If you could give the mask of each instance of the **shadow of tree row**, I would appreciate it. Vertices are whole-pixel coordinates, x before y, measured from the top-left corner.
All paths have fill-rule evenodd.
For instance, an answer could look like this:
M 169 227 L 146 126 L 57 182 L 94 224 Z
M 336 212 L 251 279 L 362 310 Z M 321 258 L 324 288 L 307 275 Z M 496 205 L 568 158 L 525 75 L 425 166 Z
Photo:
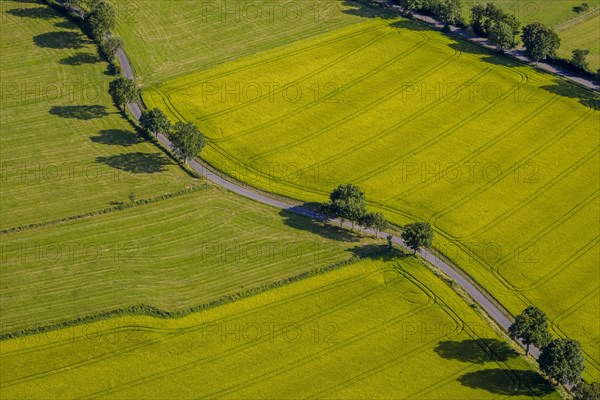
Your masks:
M 49 110 L 49 114 L 63 118 L 70 118 L 75 119 L 88 120 L 106 117 L 109 113 L 106 106 L 102 105 L 79 105 L 75 106 L 54 106 Z
M 506 396 L 540 396 L 551 393 L 555 390 L 539 373 L 529 370 L 516 370 L 496 368 L 468 372 L 457 379 L 463 385 L 475 389 L 482 389 L 495 394 Z M 462 362 L 481 365 L 491 362 L 505 362 L 520 355 L 504 341 L 490 338 L 455 341 L 444 341 L 439 343 L 434 350 L 438 355 L 445 359 L 457 360 Z
M 170 159 L 159 153 L 154 153 L 134 152 L 132 153 L 128 153 L 103 157 L 98 157 L 96 160 L 97 163 L 101 163 L 113 168 L 136 174 L 150 174 L 163 172 L 167 170 L 166 166 L 173 164 Z

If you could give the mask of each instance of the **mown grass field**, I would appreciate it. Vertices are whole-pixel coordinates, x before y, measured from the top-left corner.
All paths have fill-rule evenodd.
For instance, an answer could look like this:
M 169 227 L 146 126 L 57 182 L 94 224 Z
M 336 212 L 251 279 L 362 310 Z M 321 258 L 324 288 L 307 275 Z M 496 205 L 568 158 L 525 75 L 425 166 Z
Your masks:
M 4 235 L 2 239 L 2 266 L 0 270 L 2 288 L 0 324 L 4 333 L 87 316 L 140 304 L 146 304 L 168 311 L 183 310 L 305 272 L 332 265 L 364 253 L 362 246 L 373 242 L 334 228 L 326 229 L 311 220 L 275 210 L 217 189 L 204 189 L 199 191 L 162 201 L 88 219 Z
M 112 77 L 106 74 L 107 64 L 98 60 L 96 48 L 76 26 L 42 3 L 15 1 L 1 1 L 0 49 L 2 53 L 1 71 L 0 124 L 1 133 L 0 142 L 1 174 L 0 229 L 53 220 L 108 207 L 110 203 L 127 201 L 130 191 L 140 198 L 178 190 L 192 180 L 158 149 L 141 138 L 113 105 L 107 89 Z
M 600 333 L 598 318 L 587 318 L 600 312 L 597 264 L 598 254 L 598 218 L 599 114 L 593 107 L 599 96 L 471 45 L 403 20 L 385 21 L 375 19 L 318 37 L 179 78 L 143 92 L 146 104 L 168 110 L 172 118 L 196 122 L 210 141 L 202 157 L 221 170 L 263 189 L 307 201 L 323 201 L 332 188 L 345 181 L 361 185 L 372 205 L 398 224 L 416 220 L 430 220 L 438 234 L 436 245 L 516 315 L 530 302 L 545 310 L 552 320 L 555 333 L 581 340 L 590 363 L 588 373 L 598 379 L 598 340 Z
M 591 51 L 588 57 L 590 68 L 594 71 L 600 68 L 600 6 L 595 11 L 591 12 L 572 22 L 568 22 L 557 27 L 557 31 L 562 39 L 562 44 L 558 54 L 566 58 L 570 58 L 574 49 L 586 49 Z
M 245 1 L 147 0 L 140 2 L 134 0 L 114 1 L 118 12 L 117 33 L 125 40 L 125 49 L 133 64 L 138 81 L 144 85 L 154 84 L 195 71 L 300 40 L 360 21 L 360 16 L 354 12 L 355 8 L 342 2 L 335 2 L 280 0 L 275 2 L 268 0 Z
M 522 358 L 488 327 L 486 322 L 445 284 L 413 258 L 393 262 L 367 261 L 182 319 L 160 320 L 147 317 L 126 317 L 49 333 L 0 342 L 0 386 L 4 398 L 237 398 L 362 398 L 489 399 L 507 396 L 514 398 L 560 398 Z

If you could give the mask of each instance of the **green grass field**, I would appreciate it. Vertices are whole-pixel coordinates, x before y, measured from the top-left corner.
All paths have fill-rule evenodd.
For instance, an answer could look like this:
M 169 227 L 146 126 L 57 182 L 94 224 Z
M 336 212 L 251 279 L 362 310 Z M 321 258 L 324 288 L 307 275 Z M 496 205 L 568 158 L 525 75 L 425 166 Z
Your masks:
M 85 316 L 140 304 L 147 304 L 169 311 L 183 310 L 292 276 L 347 260 L 362 253 L 361 246 L 372 242 L 367 238 L 355 237 L 348 232 L 334 228 L 324 229 L 316 222 L 272 209 L 218 189 L 205 189 L 197 192 L 162 201 L 92 218 L 2 236 L 2 266 L 0 272 L 2 288 L 0 325 L 3 333 Z
M 599 311 L 596 261 L 598 257 L 598 228 L 592 223 L 598 216 L 598 130 L 600 114 L 591 107 L 597 95 L 488 52 L 405 21 L 382 21 L 377 19 L 180 78 L 143 92 L 146 104 L 168 110 L 173 118 L 197 123 L 210 142 L 201 156 L 223 171 L 260 188 L 307 201 L 323 201 L 332 188 L 345 181 L 361 185 L 372 205 L 398 224 L 421 219 L 431 221 L 438 234 L 437 245 L 515 314 L 532 302 L 550 315 L 556 332 L 582 341 L 591 364 L 587 371 L 597 379 L 599 322 L 587 315 Z
M 485 321 L 447 286 L 413 258 L 395 262 L 367 261 L 205 312 L 174 320 L 159 320 L 148 317 L 127 317 L 24 338 L 0 342 L 0 386 L 4 398 L 232 398 L 359 398 L 490 399 L 507 396 L 514 398 L 560 398 L 522 358 L 489 328 Z
M 75 26 L 45 5 L 32 2 L 2 1 L 0 37 L 2 89 L 0 100 L 0 142 L 1 174 L 0 229 L 48 221 L 107 207 L 113 202 L 127 201 L 129 193 L 133 192 L 140 198 L 178 190 L 192 180 L 156 147 L 143 141 L 113 105 L 106 88 L 112 77 L 105 74 L 107 64 L 98 60 L 96 48 Z
M 219 0 L 213 1 L 179 0 L 145 0 L 141 2 L 133 0 L 115 1 L 118 19 L 117 32 L 125 40 L 125 49 L 132 61 L 138 81 L 144 85 L 149 85 L 232 60 L 319 34 L 360 21 L 360 16 L 354 14 L 354 7 L 338 2 L 279 0 L 275 2 L 268 0 L 257 0 L 252 2 Z
M 591 52 L 588 56 L 590 67 L 594 71 L 600 68 L 600 7 L 594 11 L 587 14 L 581 18 L 572 22 L 568 22 L 558 27 L 557 30 L 562 40 L 562 44 L 558 54 L 566 58 L 571 58 L 573 49 L 587 49 Z

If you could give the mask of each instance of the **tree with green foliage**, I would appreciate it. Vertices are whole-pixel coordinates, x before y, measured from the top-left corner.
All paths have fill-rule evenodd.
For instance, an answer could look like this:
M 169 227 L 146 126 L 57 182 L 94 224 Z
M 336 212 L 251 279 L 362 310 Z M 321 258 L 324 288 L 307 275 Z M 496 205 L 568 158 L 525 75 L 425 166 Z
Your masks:
M 102 53 L 106 58 L 107 60 L 112 62 L 118 50 L 123 46 L 123 42 L 120 38 L 113 36 L 107 36 L 101 41 L 99 46 Z
M 549 57 L 554 57 L 560 46 L 561 40 L 554 30 L 539 23 L 533 23 L 523 27 L 522 39 L 527 53 L 536 63 Z
M 420 9 L 423 5 L 423 0 L 397 0 L 398 5 L 400 5 L 406 14 L 410 15 L 415 11 Z
M 389 223 L 388 221 L 383 214 L 379 212 L 372 213 L 373 217 L 373 228 L 375 231 L 377 237 L 379 233 L 379 232 L 383 231 L 389 227 Z
M 140 117 L 140 124 L 143 129 L 158 136 L 159 133 L 163 134 L 167 134 L 171 131 L 172 126 L 170 122 L 164 113 L 158 108 L 155 108 L 151 110 L 144 110 Z
M 482 36 L 484 35 L 484 21 L 486 17 L 486 8 L 482 3 L 477 3 L 471 8 L 470 25 L 473 30 L 477 35 Z
M 121 76 L 117 78 L 109 84 L 109 92 L 112 96 L 116 104 L 124 110 L 127 103 L 134 101 L 138 95 L 138 88 L 134 81 L 127 78 Z
M 548 320 L 543 311 L 538 308 L 533 306 L 529 306 L 520 314 L 515 318 L 515 322 L 508 328 L 508 335 L 514 340 L 521 339 L 525 345 L 525 355 L 529 355 L 529 346 L 532 344 L 540 348 L 544 347 L 552 338 L 550 331 L 548 328 Z
M 195 124 L 191 123 L 177 122 L 174 126 L 169 138 L 171 141 L 171 145 L 173 152 L 187 163 L 190 157 L 193 157 L 199 154 L 205 145 L 205 139 Z
M 542 349 L 538 362 L 542 371 L 549 376 L 561 384 L 570 385 L 576 385 L 580 382 L 582 373 L 584 369 L 584 358 L 582 352 L 580 342 L 570 339 L 555 339 Z
M 501 44 L 506 49 L 515 47 L 518 44 L 516 39 L 520 31 L 520 21 L 513 15 L 505 13 L 502 9 L 492 3 L 487 3 L 486 5 L 478 4 L 472 7 L 471 12 L 470 27 L 480 36 L 487 37 L 491 36 L 493 31 L 497 39 L 500 32 L 502 33 Z M 509 29 L 511 39 L 509 44 L 508 37 Z M 499 29 L 498 24 L 505 23 Z M 500 43 L 494 43 L 498 45 Z
M 582 381 L 578 383 L 574 390 L 575 395 L 573 400 L 600 400 L 600 383 L 596 382 L 588 383 Z
M 102 0 L 93 3 L 91 10 L 86 14 L 84 20 L 85 24 L 93 38 L 100 42 L 114 29 L 116 20 L 115 11 L 112 5 Z
M 443 23 L 445 28 L 448 29 L 450 25 L 459 23 L 461 20 L 462 4 L 462 0 L 439 0 L 436 5 L 434 9 L 434 13 L 437 18 Z
M 353 225 L 361 220 L 366 213 L 366 205 L 365 196 L 361 189 L 357 185 L 349 184 L 341 184 L 330 193 L 330 201 L 325 205 L 323 209 L 328 215 L 339 218 L 342 225 L 345 220 L 351 221 Z
M 378 212 L 367 212 L 360 218 L 359 223 L 362 226 L 367 229 L 373 229 L 375 232 L 375 236 L 378 236 L 379 232 L 386 229 L 389 225 L 388 221 L 382 213 Z
M 514 340 L 521 339 L 526 346 L 526 355 L 529 354 L 530 345 L 533 344 L 540 348 L 546 345 L 551 339 L 551 335 L 549 331 L 547 318 L 544 312 L 533 306 L 528 306 L 521 314 L 517 316 L 514 323 L 508 329 L 509 336 Z
M 587 56 L 589 55 L 590 51 L 586 49 L 576 49 L 572 51 L 572 53 L 571 64 L 578 68 L 583 69 L 581 70 L 586 70 L 589 68 L 589 64 L 587 60 Z
M 499 50 L 503 52 L 514 47 L 514 37 L 512 28 L 506 22 L 502 21 L 498 21 L 491 27 L 489 35 L 489 41 L 493 44 L 497 46 Z
M 429 223 L 425 222 L 418 222 L 405 225 L 402 233 L 401 237 L 409 248 L 413 250 L 415 255 L 419 249 L 423 247 L 430 247 L 432 243 L 434 234 L 433 230 Z

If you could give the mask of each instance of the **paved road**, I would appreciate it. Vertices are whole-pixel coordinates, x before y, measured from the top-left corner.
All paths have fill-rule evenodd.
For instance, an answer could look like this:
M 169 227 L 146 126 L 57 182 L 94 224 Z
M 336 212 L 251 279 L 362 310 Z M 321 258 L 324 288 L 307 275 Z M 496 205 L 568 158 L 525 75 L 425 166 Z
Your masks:
M 465 290 L 473 299 L 502 329 L 507 330 L 512 321 L 506 316 L 508 314 L 486 297 L 482 289 L 476 286 L 459 273 L 455 268 L 428 251 L 421 249 L 420 254 L 423 258 L 446 274 Z M 323 221 L 324 216 L 316 212 L 275 199 L 251 190 L 215 174 L 198 161 L 193 159 L 189 163 L 190 167 L 210 181 L 244 197 L 296 214 Z M 123 76 L 133 80 L 133 72 L 126 54 L 120 49 L 117 54 L 121 65 Z M 139 103 L 129 103 L 128 107 L 137 120 L 141 114 Z M 159 134 L 157 139 L 165 146 L 171 148 L 171 142 L 163 135 Z M 407 248 L 401 238 L 393 236 L 393 242 L 398 245 Z M 532 346 L 530 353 L 537 359 L 540 351 Z M 384 239 L 389 235 L 384 232 L 379 232 L 378 236 Z M 366 233 L 375 234 L 373 230 L 365 230 Z M 350 223 L 344 223 L 345 227 L 350 228 Z

